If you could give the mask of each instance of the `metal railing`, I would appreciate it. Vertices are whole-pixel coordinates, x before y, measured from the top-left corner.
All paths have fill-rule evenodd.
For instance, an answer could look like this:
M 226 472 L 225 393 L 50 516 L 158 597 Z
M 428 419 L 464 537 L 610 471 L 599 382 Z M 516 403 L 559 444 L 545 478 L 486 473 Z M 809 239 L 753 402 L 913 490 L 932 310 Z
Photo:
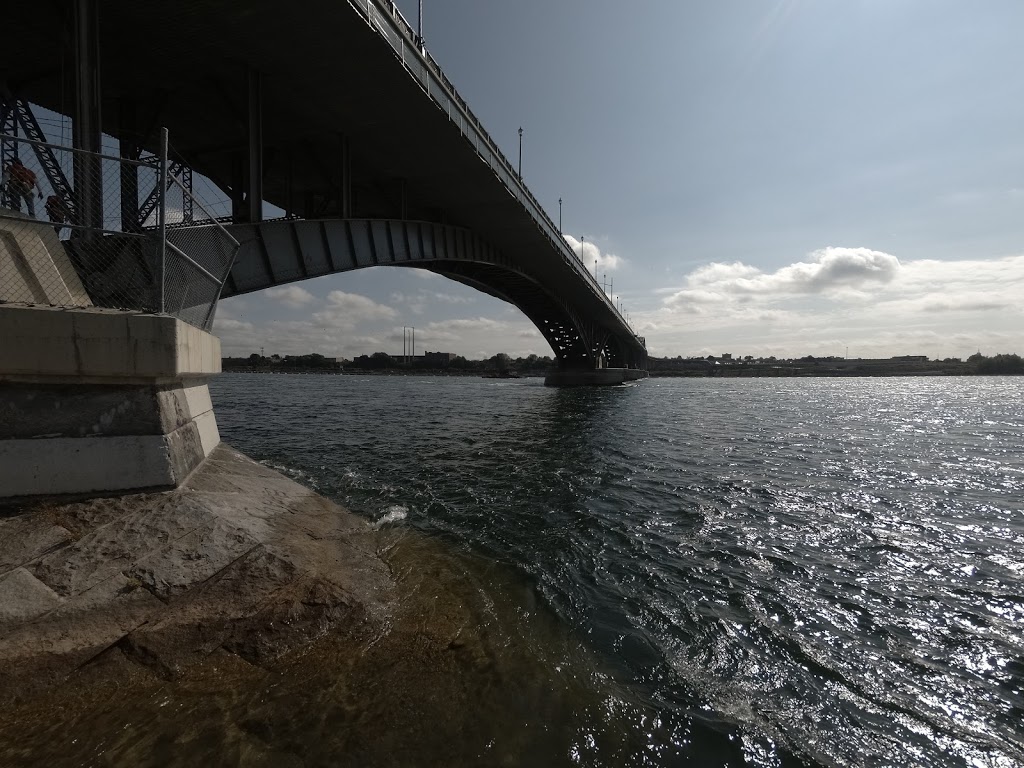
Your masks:
M 4 160 L 0 190 L 0 302 L 69 307 L 96 307 L 170 314 L 207 331 L 211 327 L 216 303 L 239 245 L 199 198 L 171 173 L 165 147 L 159 156 L 136 159 L 110 156 L 0 133 Z M 156 205 L 147 204 L 155 195 Z
M 406 68 L 418 82 L 431 99 L 441 107 L 482 159 L 500 179 L 506 188 L 538 223 L 556 250 L 561 253 L 566 263 L 571 264 L 642 345 L 644 341 L 636 333 L 580 257 L 567 243 L 555 223 L 525 185 L 514 167 L 497 146 L 436 62 L 421 44 L 416 32 L 391 0 L 348 0 L 387 41 L 400 57 Z

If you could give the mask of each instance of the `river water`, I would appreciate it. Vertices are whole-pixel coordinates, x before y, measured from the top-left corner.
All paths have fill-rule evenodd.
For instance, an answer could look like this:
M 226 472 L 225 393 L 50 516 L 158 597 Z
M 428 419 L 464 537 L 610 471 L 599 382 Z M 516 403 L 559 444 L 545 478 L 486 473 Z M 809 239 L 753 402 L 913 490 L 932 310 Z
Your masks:
M 628 387 L 558 390 L 543 387 L 540 380 L 225 374 L 211 385 L 222 436 L 228 443 L 386 527 L 421 531 L 453 553 L 498 565 L 473 582 L 489 602 L 506 600 L 511 584 L 528 584 L 536 603 L 512 612 L 543 611 L 586 649 L 593 673 L 578 706 L 605 713 L 588 719 L 563 753 L 540 756 L 533 764 L 627 765 L 1024 766 L 1024 378 L 744 379 L 653 379 Z M 465 750 L 487 755 L 467 730 Z

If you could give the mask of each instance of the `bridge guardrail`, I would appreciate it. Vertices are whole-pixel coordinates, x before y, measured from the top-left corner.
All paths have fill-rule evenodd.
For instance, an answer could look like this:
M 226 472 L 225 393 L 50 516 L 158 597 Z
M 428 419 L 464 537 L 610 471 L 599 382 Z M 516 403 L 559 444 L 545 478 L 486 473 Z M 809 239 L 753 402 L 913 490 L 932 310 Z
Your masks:
M 103 155 L 10 134 L 0 134 L 0 166 L 4 172 L 0 189 L 0 302 L 66 307 L 98 307 L 170 314 L 209 331 L 217 300 L 238 248 L 238 243 L 170 169 L 167 159 L 151 156 L 136 159 Z
M 570 263 L 630 331 L 637 340 L 643 343 L 579 256 L 569 246 L 551 218 L 522 181 L 519 175 L 435 61 L 421 44 L 412 27 L 394 3 L 389 0 L 348 0 L 387 41 L 400 57 L 403 63 L 432 100 L 446 110 L 449 120 L 456 123 L 463 135 L 509 191 L 526 209 L 539 224 L 556 250 L 562 253 L 566 263 Z

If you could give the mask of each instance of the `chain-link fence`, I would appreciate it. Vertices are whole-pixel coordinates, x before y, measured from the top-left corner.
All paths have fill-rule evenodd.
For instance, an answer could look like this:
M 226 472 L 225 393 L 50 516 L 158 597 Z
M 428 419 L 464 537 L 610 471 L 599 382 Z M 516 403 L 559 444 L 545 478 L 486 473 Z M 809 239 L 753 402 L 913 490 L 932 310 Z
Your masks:
M 163 258 L 164 268 L 163 295 L 160 303 L 165 312 L 176 315 L 186 322 L 208 330 L 212 324 L 216 304 L 239 247 L 238 241 L 230 235 L 208 206 L 189 190 L 180 176 L 169 175 L 167 188 L 166 221 Z M 180 207 L 172 204 L 180 201 Z
M 169 163 L 165 157 L 123 158 L 89 152 L 0 133 L 0 302 L 72 307 L 91 306 L 171 314 L 206 330 L 212 325 L 214 307 L 239 246 L 190 189 L 191 172 L 180 163 Z

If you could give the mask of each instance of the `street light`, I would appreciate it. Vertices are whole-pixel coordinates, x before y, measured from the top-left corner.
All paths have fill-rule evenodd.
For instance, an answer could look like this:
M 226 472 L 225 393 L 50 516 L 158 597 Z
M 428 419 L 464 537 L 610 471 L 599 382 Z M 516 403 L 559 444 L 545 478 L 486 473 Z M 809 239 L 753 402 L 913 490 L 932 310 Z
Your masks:
M 519 151 L 518 170 L 518 174 L 521 181 L 522 179 L 522 143 L 523 129 L 521 126 L 518 130 L 519 142 Z
M 562 235 L 562 200 L 561 196 L 558 200 L 559 210 L 559 234 Z

